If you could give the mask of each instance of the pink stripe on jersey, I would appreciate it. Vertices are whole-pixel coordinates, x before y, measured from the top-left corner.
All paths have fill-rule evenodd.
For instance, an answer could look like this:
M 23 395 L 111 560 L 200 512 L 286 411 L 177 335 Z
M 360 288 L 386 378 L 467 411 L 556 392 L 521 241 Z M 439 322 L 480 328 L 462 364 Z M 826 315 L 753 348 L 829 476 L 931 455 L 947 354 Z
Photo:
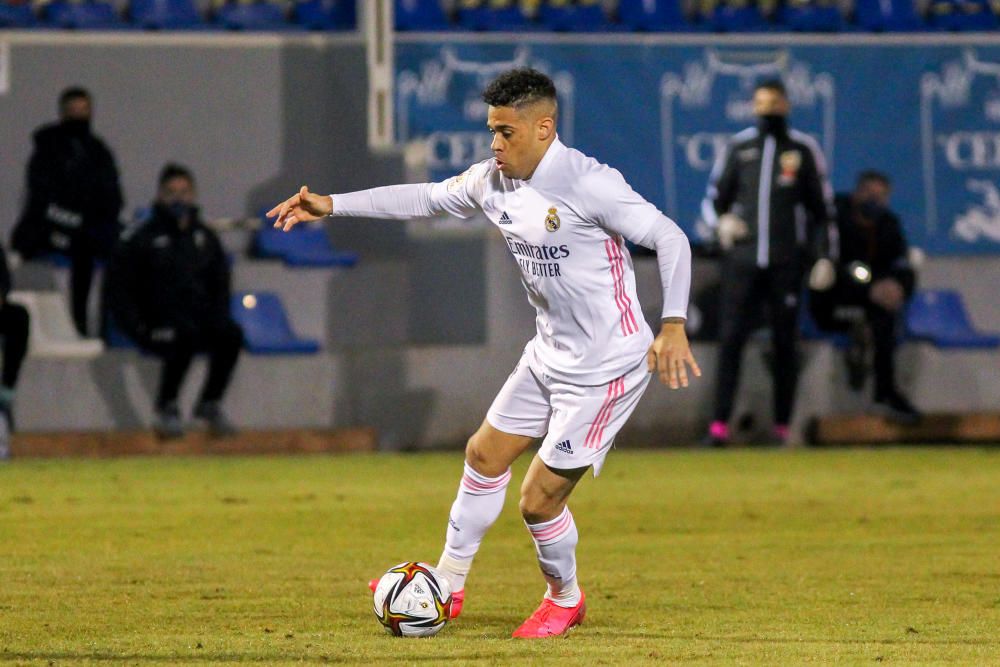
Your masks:
M 604 429 L 609 422 L 612 416 L 614 406 L 617 402 L 624 394 L 624 376 L 611 381 L 608 385 L 608 392 L 600 410 L 591 425 L 585 440 L 585 447 L 596 448 L 600 447 Z
M 554 520 L 554 523 L 546 525 L 534 525 L 526 524 L 536 542 L 541 543 L 554 542 L 560 539 L 571 529 L 573 522 L 572 515 L 566 507 L 561 516 Z
M 614 299 L 621 314 L 620 324 L 623 335 L 627 336 L 637 332 L 638 328 L 634 316 L 631 311 L 631 301 L 626 292 L 624 281 L 623 256 L 617 242 L 613 239 L 605 239 L 606 252 L 610 263 L 610 269 L 613 280 Z
M 472 477 L 467 473 L 463 474 L 461 481 L 461 485 L 474 495 L 483 495 L 493 493 L 505 489 L 511 477 L 511 471 L 509 470 L 499 477 L 486 482 L 478 480 Z

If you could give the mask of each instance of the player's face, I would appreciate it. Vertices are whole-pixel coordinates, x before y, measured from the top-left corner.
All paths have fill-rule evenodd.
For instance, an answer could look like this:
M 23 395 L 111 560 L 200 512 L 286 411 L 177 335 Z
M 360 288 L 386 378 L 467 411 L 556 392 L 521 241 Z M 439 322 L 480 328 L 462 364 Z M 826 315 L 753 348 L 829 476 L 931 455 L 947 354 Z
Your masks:
M 196 193 L 194 185 L 189 179 L 182 177 L 175 177 L 166 181 L 159 189 L 158 198 L 161 203 L 168 205 L 180 204 L 191 206 L 195 204 L 196 200 Z
M 789 112 L 790 106 L 786 97 L 778 91 L 767 88 L 760 88 L 754 92 L 753 99 L 753 106 L 754 114 L 758 116 L 769 116 L 774 115 L 787 116 Z
M 90 100 L 85 97 L 76 97 L 70 99 L 65 102 L 62 108 L 61 113 L 63 120 L 81 120 L 90 121 L 92 114 L 92 106 Z
M 882 208 L 888 208 L 891 194 L 891 188 L 886 184 L 880 181 L 872 179 L 859 184 L 856 193 L 856 199 L 860 202 L 865 202 L 874 204 Z
M 554 136 L 554 119 L 541 108 L 536 105 L 520 109 L 490 106 L 488 110 L 487 127 L 494 137 L 491 146 L 499 169 L 507 178 L 520 179 L 530 178 Z

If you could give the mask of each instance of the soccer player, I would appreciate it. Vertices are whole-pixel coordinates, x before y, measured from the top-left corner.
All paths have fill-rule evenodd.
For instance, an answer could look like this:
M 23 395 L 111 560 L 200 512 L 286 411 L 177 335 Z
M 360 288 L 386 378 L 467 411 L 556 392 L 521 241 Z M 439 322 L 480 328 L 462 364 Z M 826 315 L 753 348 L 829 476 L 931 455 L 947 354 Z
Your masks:
M 525 638 L 559 636 L 584 619 L 585 597 L 577 582 L 575 550 L 579 536 L 566 500 L 589 467 L 597 476 L 616 435 L 638 403 L 652 372 L 673 389 L 688 386 L 688 369 L 700 376 L 684 330 L 690 282 L 690 245 L 679 227 L 631 189 L 619 172 L 561 143 L 556 134 L 557 100 L 554 84 L 546 75 L 531 69 L 515 69 L 501 74 L 484 91 L 494 156 L 441 183 L 398 185 L 329 196 L 314 194 L 305 187 L 269 212 L 286 232 L 298 223 L 331 215 L 407 219 L 447 213 L 466 218 L 481 210 L 499 230 L 519 266 L 530 303 L 537 309 L 537 332 L 491 406 L 481 427 L 467 442 L 464 473 L 450 514 L 445 546 L 438 568 L 454 590 L 451 618 L 457 616 L 464 602 L 465 580 L 484 535 L 499 516 L 511 476 L 510 465 L 539 438 L 544 438 L 521 486 L 520 511 L 536 546 L 539 564 L 548 586 L 541 605 L 512 635 Z M 632 263 L 624 239 L 656 249 L 663 287 L 663 320 L 655 341 L 638 304 Z

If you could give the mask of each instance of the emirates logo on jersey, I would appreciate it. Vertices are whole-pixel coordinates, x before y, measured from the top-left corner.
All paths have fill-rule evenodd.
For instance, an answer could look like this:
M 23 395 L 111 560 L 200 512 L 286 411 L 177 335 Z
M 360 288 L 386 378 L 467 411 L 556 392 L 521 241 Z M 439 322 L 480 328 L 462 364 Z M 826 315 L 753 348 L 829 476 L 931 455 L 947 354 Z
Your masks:
M 550 207 L 545 219 L 545 227 L 548 232 L 556 232 L 560 227 L 561 222 L 558 216 L 556 207 Z

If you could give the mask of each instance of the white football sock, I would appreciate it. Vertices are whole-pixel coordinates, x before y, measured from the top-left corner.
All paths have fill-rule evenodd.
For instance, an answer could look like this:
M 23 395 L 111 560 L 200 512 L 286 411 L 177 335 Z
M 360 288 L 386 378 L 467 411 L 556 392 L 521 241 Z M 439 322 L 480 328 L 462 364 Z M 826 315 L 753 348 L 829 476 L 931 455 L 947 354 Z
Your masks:
M 475 471 L 466 463 L 456 499 L 451 507 L 445 547 L 437 568 L 449 581 L 453 591 L 463 590 L 474 557 L 485 534 L 497 519 L 503 507 L 507 487 L 511 477 L 510 470 L 495 478 L 486 477 Z
M 573 607 L 580 603 L 581 594 L 576 577 L 576 565 L 575 550 L 578 540 L 578 532 L 571 513 L 567 506 L 558 517 L 549 521 L 536 524 L 526 524 L 534 540 L 540 568 L 548 584 L 548 591 L 545 596 L 560 606 Z

